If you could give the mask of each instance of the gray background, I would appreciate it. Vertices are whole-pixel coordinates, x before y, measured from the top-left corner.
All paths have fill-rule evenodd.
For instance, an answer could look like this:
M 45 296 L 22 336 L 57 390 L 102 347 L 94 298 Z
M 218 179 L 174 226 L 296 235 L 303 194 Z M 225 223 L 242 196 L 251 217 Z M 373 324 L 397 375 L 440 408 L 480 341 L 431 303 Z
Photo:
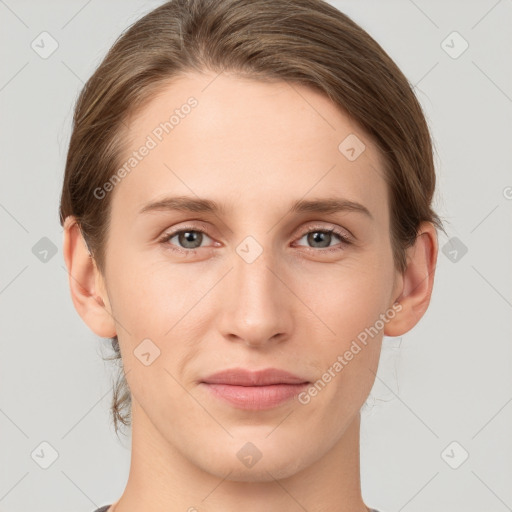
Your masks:
M 512 422 L 511 263 L 512 158 L 510 138 L 512 131 L 512 1 L 356 0 L 331 2 L 364 27 L 396 61 L 413 85 L 425 110 L 435 143 L 438 186 L 435 206 L 445 221 L 449 237 L 441 235 L 436 281 L 430 310 L 413 330 L 401 338 L 385 338 L 378 376 L 364 412 L 361 434 L 362 482 L 364 502 L 385 511 L 512 511 Z M 71 302 L 62 252 L 62 233 L 57 212 L 74 102 L 81 88 L 123 28 L 162 2 L 134 0 L 45 1 L 0 0 L 0 98 L 1 162 L 0 213 L 2 249 L 0 253 L 1 368 L 0 375 L 0 511 L 88 511 L 118 499 L 128 478 L 130 437 L 119 443 L 109 419 L 113 368 L 100 357 L 108 354 L 107 341 L 99 339 L 82 323 Z M 45 30 L 58 42 L 58 49 L 45 60 L 30 45 Z M 40 443 L 49 443 L 59 457 L 45 470 L 39 465 L 50 462 L 52 449 Z M 460 55 L 465 40 L 470 46 Z

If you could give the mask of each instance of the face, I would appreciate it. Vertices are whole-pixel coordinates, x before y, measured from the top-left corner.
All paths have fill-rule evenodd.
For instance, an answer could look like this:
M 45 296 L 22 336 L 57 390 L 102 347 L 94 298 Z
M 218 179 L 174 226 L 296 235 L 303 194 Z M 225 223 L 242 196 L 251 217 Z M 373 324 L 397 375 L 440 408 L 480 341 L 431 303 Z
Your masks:
M 116 328 L 134 408 L 134 428 L 144 428 L 151 439 L 211 474 L 236 480 L 269 480 L 268 473 L 284 478 L 314 463 L 333 448 L 359 413 L 374 383 L 385 321 L 396 296 L 396 277 L 391 250 L 388 195 L 378 150 L 364 132 L 321 93 L 296 84 L 258 82 L 227 75 L 189 74 L 172 83 L 130 120 L 129 147 L 123 163 L 138 151 L 137 163 L 111 191 L 112 209 L 106 255 L 105 285 Z M 229 401 L 221 393 L 235 388 L 203 383 L 211 374 L 233 368 L 252 370 L 276 368 L 298 376 L 307 385 L 244 390 Z M 240 463 L 238 453 L 244 445 L 249 454 L 257 448 L 262 457 L 252 469 Z M 164 124 L 175 113 L 172 128 Z

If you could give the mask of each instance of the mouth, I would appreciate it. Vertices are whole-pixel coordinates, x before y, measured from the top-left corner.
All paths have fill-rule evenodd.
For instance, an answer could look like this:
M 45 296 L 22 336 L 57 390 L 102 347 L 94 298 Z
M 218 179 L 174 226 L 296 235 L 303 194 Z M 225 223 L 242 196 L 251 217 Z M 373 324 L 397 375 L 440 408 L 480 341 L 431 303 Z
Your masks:
M 225 402 L 236 408 L 248 410 L 262 410 L 276 407 L 290 400 L 306 388 L 311 383 L 305 379 L 286 371 L 273 368 L 257 371 L 251 371 L 239 368 L 235 368 L 216 373 L 204 379 L 200 384 L 208 390 L 212 396 Z

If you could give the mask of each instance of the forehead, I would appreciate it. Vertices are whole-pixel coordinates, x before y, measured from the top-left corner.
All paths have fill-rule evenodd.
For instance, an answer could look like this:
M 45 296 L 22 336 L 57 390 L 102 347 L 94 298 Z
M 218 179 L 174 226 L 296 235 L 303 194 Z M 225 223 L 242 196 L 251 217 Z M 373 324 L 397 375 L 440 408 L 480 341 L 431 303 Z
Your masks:
M 308 196 L 336 195 L 364 203 L 378 218 L 387 210 L 387 195 L 380 152 L 359 125 L 324 95 L 311 88 L 288 82 L 265 82 L 224 74 L 194 74 L 183 75 L 169 83 L 134 116 L 128 120 L 128 151 L 123 155 L 122 164 L 126 164 L 134 152 L 140 152 L 134 165 L 125 166 L 129 171 L 115 189 L 115 203 L 119 203 L 127 215 L 138 211 L 146 203 L 167 194 L 207 197 L 232 208 L 241 208 L 245 205 L 265 203 L 271 209 Z M 144 146 L 150 149 L 138 151 Z

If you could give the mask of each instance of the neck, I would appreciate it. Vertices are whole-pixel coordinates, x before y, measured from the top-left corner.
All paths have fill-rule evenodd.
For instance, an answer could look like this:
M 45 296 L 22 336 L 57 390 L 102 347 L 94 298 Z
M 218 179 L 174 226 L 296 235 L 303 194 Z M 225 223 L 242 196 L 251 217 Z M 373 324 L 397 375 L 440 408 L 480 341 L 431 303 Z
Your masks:
M 279 512 L 283 510 L 317 512 L 333 511 L 340 512 L 365 512 L 369 510 L 362 501 L 360 485 L 360 458 L 359 446 L 360 414 L 356 415 L 343 434 L 326 454 L 311 465 L 285 478 L 279 478 L 267 471 L 264 476 L 253 481 L 230 481 L 229 475 L 222 477 L 204 471 L 193 464 L 181 454 L 178 446 L 174 446 L 161 436 L 134 398 L 132 404 L 132 451 L 130 471 L 124 494 L 115 504 L 115 512 L 134 512 L 142 509 L 148 512 L 166 512 L 179 510 L 191 512 L 207 511 L 212 512 L 230 512 L 239 511 L 241 502 L 245 512 Z

